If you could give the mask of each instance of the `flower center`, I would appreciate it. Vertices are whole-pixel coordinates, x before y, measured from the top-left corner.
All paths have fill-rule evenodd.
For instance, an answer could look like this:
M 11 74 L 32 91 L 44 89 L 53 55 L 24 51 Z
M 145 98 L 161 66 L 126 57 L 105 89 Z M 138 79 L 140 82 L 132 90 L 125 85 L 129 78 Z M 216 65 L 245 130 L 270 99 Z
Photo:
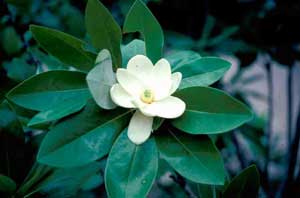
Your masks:
M 140 98 L 144 103 L 151 104 L 154 100 L 154 94 L 152 90 L 148 89 L 147 89 L 141 94 Z

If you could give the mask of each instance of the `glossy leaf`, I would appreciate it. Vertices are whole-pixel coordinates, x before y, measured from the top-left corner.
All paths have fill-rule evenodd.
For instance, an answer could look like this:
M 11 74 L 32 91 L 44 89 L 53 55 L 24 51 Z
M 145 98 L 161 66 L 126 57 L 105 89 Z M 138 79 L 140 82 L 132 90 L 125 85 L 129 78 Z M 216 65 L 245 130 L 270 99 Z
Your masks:
M 106 111 L 98 107 L 94 102 L 90 100 L 82 112 L 73 116 L 66 120 L 61 122 L 51 129 L 45 137 L 40 147 L 37 158 L 38 162 L 40 163 L 58 167 L 72 167 L 84 165 L 102 157 L 108 153 L 116 137 L 123 128 L 128 125 L 129 119 L 131 115 L 128 110 L 119 109 L 112 111 Z
M 198 194 L 200 198 L 216 198 L 220 197 L 218 192 L 215 186 L 215 185 L 199 184 L 197 184 L 197 194 Z
M 121 53 L 120 48 L 122 37 L 121 29 L 114 19 L 110 13 L 99 0 L 88 0 L 88 1 L 85 13 L 85 18 L 86 28 L 89 35 L 91 39 L 93 46 L 99 50 L 105 49 L 109 50 L 112 56 L 113 64 L 116 68 L 120 66 L 122 62 L 121 59 Z
M 122 67 L 124 68 L 128 67 L 127 66 L 128 61 L 134 56 L 137 55 L 146 55 L 145 46 L 145 45 L 144 41 L 137 39 L 135 39 L 129 43 L 121 48 L 122 54 Z
M 245 169 L 238 175 L 231 180 L 231 181 L 226 187 L 223 193 L 222 197 L 226 198 L 237 197 L 235 198 L 252 197 L 258 197 L 258 193 L 260 184 L 260 177 L 257 169 L 255 165 L 252 165 Z
M 7 94 L 7 98 L 18 105 L 30 109 L 40 111 L 47 111 L 57 105 L 65 104 L 66 101 L 71 101 L 74 103 L 81 101 L 85 101 L 91 97 L 85 81 L 85 73 L 73 71 L 50 71 L 48 72 L 42 73 L 34 76 L 24 81 L 17 86 L 13 89 Z
M 0 174 L 0 193 L 1 191 L 4 192 L 14 192 L 16 189 L 16 183 L 10 178 L 4 175 Z
M 94 176 L 96 176 L 101 171 L 101 167 L 99 162 L 94 162 L 84 166 L 72 168 L 56 169 L 55 169 L 51 175 L 50 175 L 40 183 L 35 191 L 38 191 L 49 194 L 53 197 L 71 197 L 69 196 L 75 197 L 82 186 L 84 186 L 86 182 Z
M 82 41 L 72 36 L 62 32 L 52 29 L 40 26 L 34 25 L 30 25 L 30 29 L 35 39 L 41 47 L 49 53 L 57 58 L 62 62 L 83 71 L 89 71 L 94 65 L 94 61 L 96 57 L 93 54 L 89 53 L 82 49 L 82 46 L 86 44 Z
M 188 179 L 194 182 L 199 183 L 208 184 L 223 185 L 225 177 L 225 171 L 222 160 L 221 156 L 216 148 L 211 141 L 207 136 L 193 136 L 182 133 L 175 133 L 169 130 L 169 133 L 159 134 L 155 137 L 162 158 L 166 160 L 179 174 Z
M 178 51 L 172 52 L 165 57 L 167 59 L 171 66 L 172 70 L 173 73 L 175 69 L 182 67 L 185 65 L 189 65 L 190 63 L 194 62 L 202 57 L 197 53 L 193 51 L 185 50 L 182 50 Z
M 116 107 L 116 106 L 113 102 L 110 95 L 110 89 L 112 85 L 116 83 L 116 78 L 112 68 L 112 62 L 110 54 L 108 50 L 104 49 L 99 54 L 97 58 L 96 65 L 88 74 L 86 78 L 88 85 L 94 99 L 99 106 L 105 109 L 112 109 Z
M 49 110 L 42 111 L 35 115 L 30 121 L 27 125 L 30 126 L 32 126 L 45 123 L 52 121 L 57 120 L 64 117 L 79 111 L 80 110 L 86 105 L 86 100 L 75 100 L 71 99 L 69 100 L 65 100 L 61 103 L 59 103 L 55 106 L 54 107 L 49 109 Z
M 176 72 L 181 72 L 183 76 L 182 79 L 179 89 L 182 89 L 187 87 L 202 86 L 207 86 L 212 84 L 221 78 L 230 67 L 231 63 L 223 59 L 215 57 L 201 57 L 203 58 L 183 60 L 178 63 L 173 67 L 173 71 Z
M 155 180 L 158 168 L 158 155 L 156 146 L 155 142 L 153 138 L 151 138 L 144 143 L 140 145 L 136 145 L 129 140 L 127 134 L 127 130 L 124 130 L 114 144 L 108 158 L 105 174 L 105 179 L 106 189 L 109 197 L 114 198 L 124 197 L 129 198 L 137 198 L 146 197 L 150 190 Z
M 140 32 L 144 38 L 145 43 L 146 47 L 146 55 L 151 59 L 154 64 L 162 57 L 162 53 L 164 42 L 164 38 L 163 31 L 160 25 L 156 19 L 151 12 L 141 0 L 136 0 L 134 4 L 132 6 L 126 17 L 123 28 L 124 33 L 136 32 Z
M 235 128 L 239 126 L 252 119 L 253 116 L 251 111 L 243 104 L 237 100 L 222 91 L 213 88 L 205 87 L 190 87 L 178 91 L 175 95 L 183 100 L 186 104 L 186 110 L 184 114 L 180 117 L 172 121 L 172 124 L 176 127 L 185 132 L 193 134 L 213 134 L 226 132 Z

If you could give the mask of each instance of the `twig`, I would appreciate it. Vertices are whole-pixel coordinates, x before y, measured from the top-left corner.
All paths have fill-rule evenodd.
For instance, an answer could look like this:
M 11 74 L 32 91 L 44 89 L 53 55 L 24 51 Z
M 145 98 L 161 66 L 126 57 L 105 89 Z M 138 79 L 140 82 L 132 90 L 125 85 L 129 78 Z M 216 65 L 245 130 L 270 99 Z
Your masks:
M 247 164 L 245 160 L 241 151 L 241 149 L 237 138 L 236 133 L 237 130 L 233 130 L 235 131 L 232 131 L 231 136 L 232 141 L 236 148 L 236 152 L 238 159 L 240 163 L 241 169 L 242 171 L 245 167 L 246 169 Z
M 285 196 L 287 195 L 289 191 L 289 187 L 292 186 L 294 179 L 294 174 L 297 161 L 298 152 L 299 148 L 300 134 L 300 105 L 298 109 L 298 114 L 296 124 L 296 132 L 292 142 L 289 149 L 288 156 L 288 164 L 287 173 L 281 188 L 281 193 L 280 191 L 281 196 Z M 297 176 L 296 183 L 299 178 L 300 180 L 300 172 L 299 175 Z
M 176 175 L 172 175 L 170 176 L 173 180 L 175 182 L 183 189 L 188 198 L 197 198 L 199 197 L 194 194 L 194 193 L 187 184 L 185 179 L 179 174 L 176 171 Z
M 288 148 L 290 148 L 292 141 L 292 104 L 293 106 L 292 101 L 292 81 L 293 67 L 291 66 L 292 67 L 288 67 L 288 74 L 287 91 L 287 107 L 288 105 L 287 112 L 287 120 L 288 140 Z
M 267 139 L 266 148 L 266 156 L 264 170 L 264 174 L 267 182 L 266 183 L 266 189 L 268 193 L 270 193 L 269 176 L 269 172 L 268 167 L 269 169 L 270 155 L 270 150 L 272 133 L 272 129 L 273 113 L 273 80 L 271 66 L 270 61 L 268 61 L 265 65 L 265 67 L 267 71 L 267 76 L 268 96 L 268 120 L 267 125 L 265 129 L 266 141 Z

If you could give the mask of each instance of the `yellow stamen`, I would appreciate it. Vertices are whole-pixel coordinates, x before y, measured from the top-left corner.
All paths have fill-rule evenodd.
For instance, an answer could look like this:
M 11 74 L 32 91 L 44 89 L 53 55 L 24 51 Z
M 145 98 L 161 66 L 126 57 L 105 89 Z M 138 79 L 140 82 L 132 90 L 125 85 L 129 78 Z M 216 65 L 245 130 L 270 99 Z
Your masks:
M 144 103 L 151 104 L 154 100 L 154 94 L 152 90 L 148 89 L 146 89 L 141 95 L 140 99 L 141 97 L 141 99 Z

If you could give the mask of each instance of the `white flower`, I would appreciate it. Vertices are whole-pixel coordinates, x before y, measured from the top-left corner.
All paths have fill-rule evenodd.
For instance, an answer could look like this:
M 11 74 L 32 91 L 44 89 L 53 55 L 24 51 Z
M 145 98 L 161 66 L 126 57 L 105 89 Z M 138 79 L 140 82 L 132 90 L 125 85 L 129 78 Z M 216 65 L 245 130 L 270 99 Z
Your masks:
M 169 119 L 176 118 L 182 115 L 185 110 L 185 103 L 180 99 L 171 95 L 176 91 L 181 81 L 182 76 L 180 72 L 178 72 L 171 74 L 171 68 L 169 62 L 165 59 L 161 59 L 153 66 L 152 62 L 145 56 L 141 55 L 137 55 L 130 59 L 127 65 L 127 69 L 121 68 L 117 70 L 116 75 L 118 83 L 112 86 L 110 92 L 113 102 L 122 107 L 127 108 L 135 108 L 137 109 L 130 121 L 128 129 L 128 136 L 131 141 L 136 144 L 141 144 L 144 142 L 150 137 L 152 129 L 153 119 L 156 116 Z

